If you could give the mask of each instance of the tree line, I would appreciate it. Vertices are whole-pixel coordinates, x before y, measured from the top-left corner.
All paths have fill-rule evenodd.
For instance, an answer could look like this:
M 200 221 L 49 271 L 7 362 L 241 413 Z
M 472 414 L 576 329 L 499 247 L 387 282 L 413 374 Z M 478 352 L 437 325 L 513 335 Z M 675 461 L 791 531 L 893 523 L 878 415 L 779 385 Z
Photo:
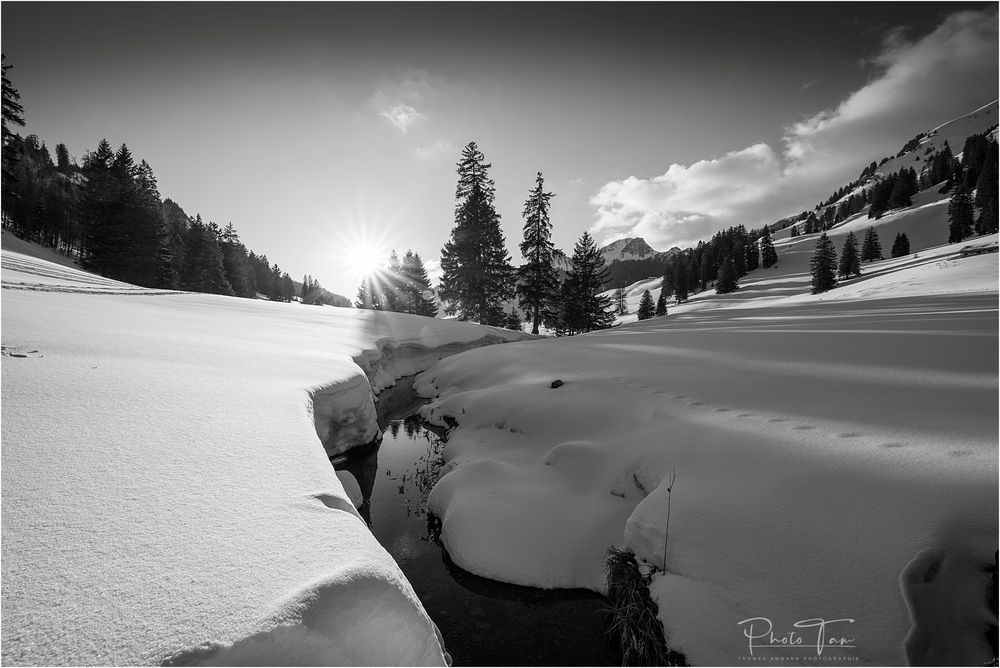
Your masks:
M 455 225 L 441 252 L 442 275 L 439 293 L 446 314 L 488 325 L 521 328 L 521 316 L 508 305 L 516 298 L 519 306 L 526 314 L 533 333 L 538 333 L 543 325 L 564 336 L 610 327 L 614 321 L 610 298 L 601 294 L 607 275 L 607 268 L 592 237 L 586 231 L 576 243 L 565 275 L 556 267 L 561 255 L 552 243 L 551 201 L 556 194 L 546 191 L 542 173 L 538 172 L 523 206 L 523 237 L 519 247 L 525 263 L 515 269 L 507 252 L 499 215 L 495 208 L 495 183 L 489 176 L 490 165 L 474 140 L 465 146 L 456 167 L 458 178 L 455 194 Z
M 393 249 L 389 258 L 388 267 L 363 278 L 354 304 L 356 308 L 400 312 L 432 317 L 437 315 L 438 309 L 424 264 L 419 255 L 408 249 L 401 260 Z
M 300 288 L 277 264 L 247 249 L 231 222 L 221 229 L 215 222 L 204 222 L 200 215 L 188 216 L 174 200 L 161 198 L 153 168 L 144 160 L 138 161 L 124 142 L 115 150 L 105 137 L 93 152 L 87 152 L 79 166 L 62 143 L 56 145 L 54 162 L 46 144 L 33 134 L 23 138 L 11 128 L 25 125 L 19 94 L 6 75 L 10 65 L 3 64 L 3 165 L 2 224 L 17 236 L 78 258 L 82 267 L 94 273 L 145 287 L 185 290 L 251 298 L 261 295 L 273 300 L 289 301 L 298 296 L 314 302 L 339 304 L 346 301 L 323 289 L 311 276 Z

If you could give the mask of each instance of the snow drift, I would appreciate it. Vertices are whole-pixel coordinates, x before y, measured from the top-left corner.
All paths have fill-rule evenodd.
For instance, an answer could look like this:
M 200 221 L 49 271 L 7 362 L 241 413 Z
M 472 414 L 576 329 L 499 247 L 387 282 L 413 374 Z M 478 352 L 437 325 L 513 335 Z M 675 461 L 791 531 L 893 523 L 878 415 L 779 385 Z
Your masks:
M 3 254 L 2 463 L 2 659 L 4 664 L 118 665 L 176 663 L 442 664 L 445 658 L 436 631 L 402 573 L 360 520 L 327 455 L 375 437 L 372 376 L 376 391 L 456 350 L 523 337 L 515 332 L 405 315 L 146 290 L 6 250 Z

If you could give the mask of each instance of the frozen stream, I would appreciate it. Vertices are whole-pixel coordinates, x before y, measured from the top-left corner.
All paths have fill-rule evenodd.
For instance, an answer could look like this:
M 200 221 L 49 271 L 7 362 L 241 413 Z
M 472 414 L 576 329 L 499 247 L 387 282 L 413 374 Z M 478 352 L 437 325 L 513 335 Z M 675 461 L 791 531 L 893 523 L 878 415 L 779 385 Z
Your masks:
M 440 436 L 427 429 L 414 416 L 403 420 L 383 420 L 384 438 L 380 446 L 352 451 L 351 459 L 334 461 L 337 470 L 348 470 L 358 479 L 366 502 L 361 511 L 375 536 L 398 563 L 431 617 L 439 627 L 455 665 L 620 665 L 619 656 L 606 639 L 607 617 L 603 611 L 606 599 L 586 590 L 545 590 L 506 584 L 475 576 L 455 566 L 432 536 L 432 526 L 425 509 L 426 499 L 436 478 L 442 443 Z

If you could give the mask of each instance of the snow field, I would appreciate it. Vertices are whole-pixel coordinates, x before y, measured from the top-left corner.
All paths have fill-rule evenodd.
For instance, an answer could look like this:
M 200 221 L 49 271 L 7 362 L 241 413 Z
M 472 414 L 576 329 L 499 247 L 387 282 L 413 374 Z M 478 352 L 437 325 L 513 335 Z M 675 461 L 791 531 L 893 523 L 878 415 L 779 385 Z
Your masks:
M 847 233 L 876 225 L 886 256 L 898 231 L 908 234 L 913 255 L 863 264 L 863 275 L 820 295 L 810 295 L 808 264 L 818 233 L 790 239 L 786 230 L 776 235 L 778 266 L 749 273 L 733 295 L 705 292 L 655 318 L 581 336 L 492 348 L 448 358 L 416 379 L 418 392 L 434 400 L 422 410 L 427 419 L 442 426 L 457 422 L 445 450 L 447 472 L 431 494 L 431 508 L 442 518 L 442 540 L 456 563 L 476 574 L 525 585 L 603 589 L 603 557 L 609 545 L 625 546 L 662 571 L 650 586 L 670 645 L 695 665 L 733 665 L 750 654 L 740 621 L 765 616 L 779 635 L 794 629 L 793 623 L 814 618 L 855 620 L 832 631 L 850 632 L 854 646 L 827 650 L 826 656 L 868 664 L 979 663 L 991 658 L 985 630 L 995 619 L 983 596 L 997 543 L 998 255 L 958 258 L 961 246 L 997 240 L 995 235 L 947 245 L 946 198 L 932 189 L 915 196 L 914 205 L 871 222 L 861 213 L 828 232 L 839 252 Z M 628 288 L 630 311 L 646 288 L 658 297 L 658 276 Z M 754 657 L 788 662 L 788 649 L 754 648 Z M 676 472 L 666 546 L 669 472 Z
M 5 250 L 3 254 L 3 344 L 8 355 L 2 357 L 2 617 L 2 659 L 5 664 L 139 665 L 164 662 L 442 665 L 445 657 L 436 631 L 400 570 L 363 524 L 316 436 L 328 433 L 327 447 L 338 451 L 352 437 L 369 435 L 374 410 L 366 370 L 387 386 L 397 374 L 418 370 L 403 354 L 380 363 L 379 353 L 403 345 L 450 350 L 519 337 L 515 332 L 396 314 L 264 302 L 189 293 L 158 294 Z

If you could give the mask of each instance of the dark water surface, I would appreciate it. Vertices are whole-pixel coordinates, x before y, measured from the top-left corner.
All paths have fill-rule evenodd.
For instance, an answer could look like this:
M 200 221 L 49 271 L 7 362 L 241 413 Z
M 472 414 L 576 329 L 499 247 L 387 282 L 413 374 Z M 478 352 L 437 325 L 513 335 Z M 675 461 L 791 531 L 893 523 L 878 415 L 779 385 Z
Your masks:
M 353 453 L 349 460 L 335 462 L 336 469 L 351 471 L 358 480 L 366 500 L 361 512 L 378 540 L 394 557 L 444 637 L 445 645 L 456 666 L 620 665 L 620 658 L 607 639 L 607 617 L 603 611 L 606 599 L 586 590 L 547 590 L 511 585 L 475 576 L 457 567 L 432 536 L 432 520 L 426 513 L 426 498 L 438 477 L 442 439 L 413 418 L 383 422 L 385 436 L 380 446 Z

